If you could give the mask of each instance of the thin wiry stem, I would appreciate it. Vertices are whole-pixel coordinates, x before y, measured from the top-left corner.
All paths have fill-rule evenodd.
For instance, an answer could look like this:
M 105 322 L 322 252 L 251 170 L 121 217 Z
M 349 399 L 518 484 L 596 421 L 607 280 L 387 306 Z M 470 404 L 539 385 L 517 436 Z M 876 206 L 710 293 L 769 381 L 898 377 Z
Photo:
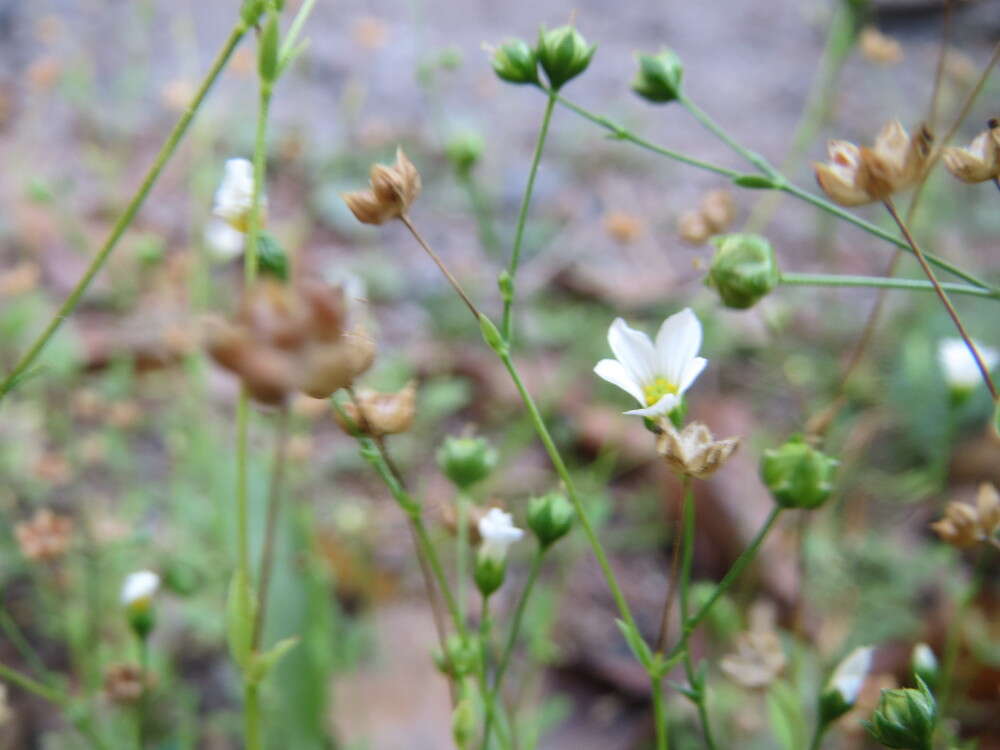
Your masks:
M 130 225 L 187 131 L 190 124 L 210 90 L 246 32 L 246 26 L 241 22 L 234 27 L 194 97 L 175 125 L 142 182 L 113 228 L 105 243 L 91 261 L 84 273 L 46 327 L 39 335 L 29 349 L 0 384 L 0 401 L 18 383 L 42 352 L 61 325 L 76 308 L 93 279 L 101 269 L 125 232 Z
M 912 249 L 925 274 L 934 286 L 935 291 L 943 304 L 974 359 L 994 401 L 998 400 L 998 391 L 977 347 L 971 338 L 946 292 L 936 277 L 925 256 L 913 238 L 908 227 L 897 212 L 891 198 L 886 198 L 884 204 Z
M 437 254 L 422 237 L 406 214 L 402 214 L 399 218 L 424 250 L 435 263 L 445 277 L 476 319 L 478 322 L 480 313 L 460 284 Z
M 533 194 L 534 186 L 552 115 L 556 101 L 557 95 L 555 91 L 550 91 L 547 101 L 541 127 L 539 131 L 528 179 L 523 195 L 518 217 L 512 254 L 508 268 L 508 273 L 512 283 L 517 273 L 522 247 L 527 215 Z M 504 299 L 501 329 L 502 334 L 509 344 L 512 339 L 512 315 L 515 291 L 513 287 Z
M 256 650 L 261 646 L 266 615 L 271 578 L 273 574 L 275 542 L 282 495 L 283 478 L 287 462 L 286 458 L 289 429 L 289 411 L 287 406 L 282 406 L 277 415 L 275 427 L 275 441 L 267 505 L 264 541 L 258 577 L 258 603 L 252 633 L 251 647 Z
M 673 548 L 668 585 L 668 590 L 665 598 L 661 616 L 660 627 L 656 643 L 655 650 L 660 653 L 664 651 L 668 634 L 669 622 L 675 600 L 678 587 L 680 555 L 682 544 L 682 535 L 675 532 L 673 542 Z M 681 529 L 681 524 L 677 524 L 677 528 Z

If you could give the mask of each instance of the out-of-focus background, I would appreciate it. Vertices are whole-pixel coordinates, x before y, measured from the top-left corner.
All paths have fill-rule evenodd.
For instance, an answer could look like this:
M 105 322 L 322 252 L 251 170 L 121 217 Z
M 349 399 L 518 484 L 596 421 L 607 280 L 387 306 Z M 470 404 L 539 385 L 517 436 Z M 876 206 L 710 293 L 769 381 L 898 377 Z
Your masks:
M 503 468 L 477 494 L 523 514 L 526 498 L 556 485 L 514 391 L 444 282 L 400 226 L 362 227 L 339 196 L 366 183 L 368 166 L 403 145 L 423 175 L 424 191 L 412 211 L 415 222 L 487 311 L 499 309 L 494 280 L 510 252 L 516 215 L 545 101 L 538 92 L 496 79 L 485 47 L 571 20 L 598 49 L 587 72 L 564 90 L 567 97 L 677 151 L 751 171 L 679 107 L 651 107 L 629 91 L 636 53 L 670 45 L 684 61 L 686 91 L 741 142 L 782 165 L 815 82 L 835 3 L 812 0 L 674 2 L 411 0 L 407 2 L 319 1 L 303 33 L 310 44 L 276 88 L 268 156 L 268 228 L 293 255 L 297 271 L 361 289 L 381 353 L 365 384 L 388 389 L 419 379 L 418 422 L 392 446 L 444 540 L 453 494 L 433 458 L 443 437 L 473 426 L 500 447 Z M 73 675 L 71 684 L 99 696 L 108 666 L 136 659 L 115 607 L 123 574 L 142 566 L 161 571 L 167 588 L 155 638 L 157 747 L 237 748 L 239 681 L 224 647 L 223 602 L 234 553 L 232 441 L 236 383 L 200 353 L 200 319 L 234 307 L 242 271 L 212 230 L 212 197 L 227 158 L 251 156 L 256 110 L 255 45 L 244 42 L 118 250 L 30 378 L 0 407 L 0 662 Z M 726 311 L 701 282 L 713 249 L 681 240 L 677 220 L 724 180 L 624 145 L 564 108 L 557 107 L 529 219 L 518 319 L 520 362 L 585 490 L 642 627 L 656 633 L 679 489 L 637 421 L 620 415 L 628 399 L 592 376 L 615 315 L 652 332 L 665 315 L 691 304 L 703 318 L 710 367 L 690 394 L 690 414 L 721 434 L 745 438 L 739 456 L 700 490 L 696 580 L 717 581 L 771 507 L 755 469 L 761 450 L 797 431 L 830 400 L 876 294 L 779 288 L 751 312 Z M 947 500 L 972 496 L 979 481 L 1000 481 L 1000 462 L 981 430 L 990 408 L 984 388 L 956 408 L 934 358 L 938 340 L 953 332 L 933 297 L 894 297 L 825 444 L 843 462 L 837 497 L 809 527 L 790 519 L 766 546 L 759 565 L 696 646 L 713 664 L 732 647 L 754 601 L 771 606 L 789 640 L 788 685 L 816 684 L 844 644 L 879 643 L 879 684 L 902 680 L 912 642 L 926 639 L 938 652 L 974 562 L 941 545 L 927 529 Z M 81 274 L 197 86 L 238 12 L 233 0 L 0 0 L 0 362 L 9 369 Z M 283 720 L 269 747 L 448 748 L 450 712 L 446 685 L 429 658 L 436 641 L 403 517 L 319 401 L 294 403 L 288 512 L 283 519 L 270 639 L 296 633 L 304 639 L 275 675 L 267 706 Z M 644 748 L 651 735 L 646 678 L 619 637 L 609 596 L 583 539 L 575 536 L 560 551 L 528 616 L 526 652 L 512 670 L 510 699 L 526 715 L 525 748 Z M 890 47 L 855 48 L 838 74 L 824 124 L 788 168 L 791 178 L 812 189 L 811 161 L 824 159 L 828 136 L 867 142 L 894 116 L 911 128 L 927 118 L 942 36 L 944 2 L 882 1 L 870 17 Z M 785 197 L 763 227 L 785 270 L 881 275 L 893 248 Z M 960 184 L 938 169 L 927 186 L 915 231 L 934 252 L 996 277 L 997 190 Z M 988 585 L 973 599 L 959 643 L 954 713 L 981 750 L 1000 746 L 995 591 Z M 955 2 L 935 130 L 946 131 L 1000 36 L 1000 1 Z M 712 671 L 713 694 L 730 748 L 778 748 L 769 728 L 767 698 Z M 49 706 L 9 688 L 0 747 L 79 747 Z M 12 528 L 45 507 L 72 521 L 66 558 L 42 565 L 19 550 Z M 262 520 L 271 427 L 266 414 L 253 422 L 254 529 Z M 975 338 L 1000 346 L 994 301 L 960 302 Z M 997 112 L 1000 78 L 993 76 L 956 138 L 964 144 Z M 456 172 L 446 153 L 456 142 L 482 143 L 482 157 L 467 177 Z M 514 553 L 497 622 L 523 582 L 527 559 Z M 738 228 L 765 195 L 733 189 Z M 859 728 L 831 738 L 831 747 L 867 747 Z M 678 726 L 691 722 L 690 707 L 679 697 L 670 704 Z M 14 633 L 29 641 L 43 665 L 32 664 Z M 872 207 L 858 212 L 887 227 L 886 217 Z M 101 704 L 123 728 L 128 719 Z

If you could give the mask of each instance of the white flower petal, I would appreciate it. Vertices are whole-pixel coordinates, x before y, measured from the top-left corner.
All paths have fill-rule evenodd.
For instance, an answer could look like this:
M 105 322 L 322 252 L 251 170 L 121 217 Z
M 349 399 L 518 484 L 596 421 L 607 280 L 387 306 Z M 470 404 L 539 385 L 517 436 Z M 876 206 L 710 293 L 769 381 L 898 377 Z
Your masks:
M 689 307 L 667 318 L 661 326 L 656 338 L 656 350 L 659 372 L 675 385 L 680 385 L 688 364 L 698 353 L 702 340 L 702 329 L 699 319 Z
M 648 383 L 653 380 L 657 369 L 656 353 L 648 336 L 640 331 L 630 328 L 622 318 L 616 318 L 609 329 L 608 341 L 614 355 L 631 375 L 633 380 L 639 383 Z
M 874 647 L 869 646 L 856 648 L 838 665 L 830 679 L 829 688 L 838 691 L 847 705 L 853 705 L 856 701 L 870 668 L 874 651 Z
M 646 404 L 642 388 L 632 377 L 621 362 L 611 359 L 603 359 L 595 366 L 594 371 L 599 377 L 629 393 L 641 404 Z
M 120 598 L 123 605 L 130 606 L 140 601 L 150 599 L 158 590 L 160 583 L 160 577 L 155 573 L 148 570 L 141 570 L 128 575 L 123 583 Z
M 700 374 L 708 363 L 707 359 L 700 357 L 694 357 L 687 365 L 678 384 L 679 393 L 683 394 Z
M 675 408 L 680 404 L 680 397 L 674 394 L 668 393 L 650 407 L 627 411 L 623 414 L 630 415 L 637 415 L 649 417 L 666 416 Z

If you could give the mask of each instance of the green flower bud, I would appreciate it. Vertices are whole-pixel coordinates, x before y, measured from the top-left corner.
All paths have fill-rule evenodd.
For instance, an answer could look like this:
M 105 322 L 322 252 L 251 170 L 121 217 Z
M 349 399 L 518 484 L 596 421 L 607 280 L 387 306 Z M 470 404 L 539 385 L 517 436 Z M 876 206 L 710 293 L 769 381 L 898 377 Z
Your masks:
M 482 155 L 485 146 L 483 138 L 478 132 L 470 131 L 463 131 L 451 138 L 445 148 L 446 154 L 458 174 L 465 176 L 469 174 Z
M 927 686 L 918 676 L 918 689 L 909 688 L 889 690 L 883 690 L 878 707 L 875 711 L 870 722 L 863 722 L 870 735 L 883 746 L 903 750 L 932 750 L 932 737 L 936 723 L 937 713 L 936 703 Z
M 781 279 L 774 251 L 767 239 L 758 235 L 742 233 L 736 233 L 712 238 L 711 242 L 717 247 L 706 280 L 706 285 L 716 290 L 727 307 L 742 309 L 750 308 L 774 289 Z
M 266 8 L 266 4 L 264 0 L 244 0 L 240 12 L 242 21 L 247 27 L 256 25 Z
M 806 444 L 796 436 L 778 448 L 765 451 L 761 464 L 761 476 L 777 503 L 786 508 L 816 509 L 829 497 L 833 487 L 832 480 L 839 462 Z
M 475 703 L 470 691 L 463 690 L 464 695 L 455 706 L 452 717 L 452 734 L 456 747 L 462 750 L 471 747 L 477 737 L 478 720 Z
M 563 493 L 553 492 L 539 497 L 533 498 L 530 502 L 527 517 L 527 524 L 543 547 L 548 547 L 569 532 L 573 523 L 575 512 L 573 507 Z
M 278 24 L 278 16 L 276 11 L 272 11 L 260 35 L 258 47 L 258 70 L 261 80 L 267 84 L 273 84 L 277 77 L 278 71 L 278 51 L 280 34 Z
M 911 665 L 914 675 L 925 683 L 930 691 L 934 691 L 938 684 L 940 676 L 939 663 L 933 651 L 927 643 L 918 643 L 914 648 L 911 658 Z
M 546 75 L 552 88 L 558 90 L 566 83 L 580 74 L 587 68 L 596 49 L 596 45 L 588 45 L 585 39 L 574 27 L 567 25 L 549 31 L 542 27 L 539 32 L 538 42 L 536 48 L 537 59 Z
M 508 82 L 516 84 L 538 84 L 537 59 L 535 53 L 527 43 L 521 40 L 509 40 L 501 45 L 493 54 L 492 63 L 493 69 L 500 78 Z
M 482 548 L 477 555 L 474 571 L 474 579 L 478 589 L 484 598 L 489 597 L 500 588 L 504 581 L 506 570 L 506 563 L 504 558 L 489 554 L 483 554 Z
M 438 464 L 445 475 L 461 490 L 465 490 L 488 476 L 495 467 L 498 459 L 497 453 L 483 437 L 448 437 L 437 453 Z
M 655 55 L 640 54 L 636 57 L 639 69 L 632 83 L 632 90 L 646 100 L 656 103 L 664 103 L 676 100 L 680 96 L 683 73 L 683 66 L 678 56 L 671 50 L 665 48 Z
M 438 669 L 444 674 L 456 679 L 460 679 L 475 672 L 478 667 L 480 655 L 476 645 L 468 639 L 463 638 L 457 634 L 452 634 L 447 639 L 444 651 L 436 650 L 433 657 Z

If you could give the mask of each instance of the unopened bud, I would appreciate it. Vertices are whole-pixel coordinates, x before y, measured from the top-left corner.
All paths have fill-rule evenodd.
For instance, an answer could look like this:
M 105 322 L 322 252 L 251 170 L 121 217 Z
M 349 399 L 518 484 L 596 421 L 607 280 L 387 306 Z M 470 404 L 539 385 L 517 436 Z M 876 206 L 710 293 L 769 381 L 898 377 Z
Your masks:
M 674 101 L 680 97 L 683 74 L 683 67 L 679 58 L 672 50 L 664 49 L 655 55 L 638 54 L 636 58 L 639 65 L 639 69 L 632 84 L 633 91 L 650 102 L 663 103 Z
M 726 306 L 738 309 L 748 309 L 774 289 L 781 279 L 774 251 L 767 239 L 758 235 L 742 233 L 736 233 L 712 238 L 711 242 L 716 246 L 717 250 L 713 258 L 705 284 L 715 289 Z
M 506 567 L 506 561 L 487 554 L 480 550 L 476 557 L 474 572 L 474 579 L 477 587 L 483 597 L 489 597 L 502 586 L 505 577 Z
M 457 703 L 452 713 L 452 736 L 456 746 L 460 750 L 465 750 L 471 747 L 476 738 L 478 723 L 475 704 L 470 691 L 462 691 L 466 693 Z
M 932 692 L 936 689 L 940 676 L 940 670 L 938 661 L 929 645 L 925 643 L 918 643 L 914 648 L 911 658 L 911 667 L 914 675 L 922 680 Z
M 475 672 L 479 664 L 479 653 L 476 645 L 468 639 L 456 634 L 451 634 L 446 641 L 444 651 L 436 651 L 433 658 L 438 669 L 443 673 L 454 679 L 460 679 Z
M 488 476 L 494 468 L 498 459 L 496 451 L 491 447 L 487 440 L 481 437 L 448 437 L 437 453 L 438 464 L 445 475 L 460 489 L 465 490 Z
M 937 717 L 936 703 L 928 688 L 918 676 L 918 689 L 906 688 L 883 691 L 877 708 L 874 713 L 870 722 L 864 722 L 865 727 L 873 738 L 885 747 L 903 750 L 930 750 Z
M 445 148 L 447 156 L 458 174 L 464 176 L 469 174 L 482 155 L 485 147 L 484 140 L 478 132 L 470 131 L 464 131 L 451 138 Z
M 492 59 L 492 66 L 498 77 L 508 82 L 516 84 L 539 84 L 537 68 L 538 61 L 535 53 L 527 43 L 521 40 L 509 40 L 495 50 Z
M 573 507 L 563 493 L 553 492 L 539 497 L 533 498 L 530 502 L 527 517 L 527 524 L 543 547 L 548 547 L 568 533 L 572 526 L 575 512 Z
M 556 90 L 560 89 L 563 85 L 580 74 L 587 68 L 596 49 L 596 45 L 588 45 L 583 36 L 572 26 L 566 25 L 552 30 L 540 29 L 536 50 L 538 61 L 545 72 L 551 87 Z
M 788 508 L 814 509 L 822 505 L 832 491 L 834 474 L 839 462 L 808 445 L 799 438 L 793 438 L 778 448 L 765 451 L 761 464 L 762 479 L 779 505 Z

